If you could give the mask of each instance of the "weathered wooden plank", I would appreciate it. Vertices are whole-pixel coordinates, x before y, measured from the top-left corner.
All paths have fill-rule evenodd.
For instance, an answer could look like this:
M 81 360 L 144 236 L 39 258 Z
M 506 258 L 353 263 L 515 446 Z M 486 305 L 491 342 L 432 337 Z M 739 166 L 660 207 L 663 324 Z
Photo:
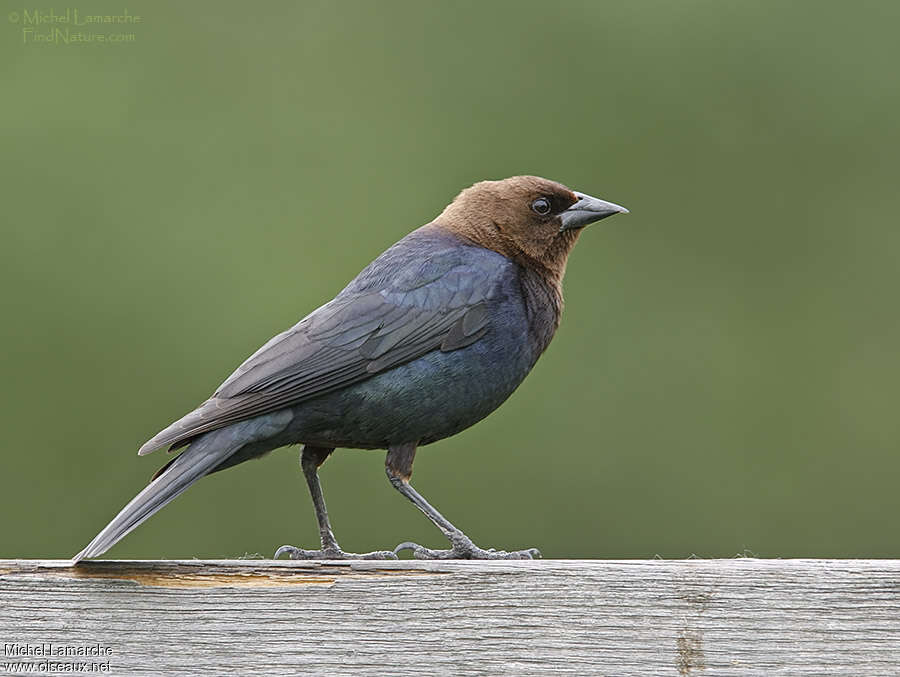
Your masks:
M 64 561 L 0 560 L 0 634 L 6 655 L 0 658 L 0 672 L 11 673 L 16 662 L 37 665 L 49 658 L 34 651 L 93 651 L 97 656 L 50 656 L 57 663 L 91 662 L 122 675 L 238 674 L 273 675 L 321 674 L 338 675 L 437 674 L 468 675 L 788 675 L 900 675 L 900 560 L 775 560 L 739 559 L 670 561 L 337 562 L 243 561 L 90 561 L 74 570 Z

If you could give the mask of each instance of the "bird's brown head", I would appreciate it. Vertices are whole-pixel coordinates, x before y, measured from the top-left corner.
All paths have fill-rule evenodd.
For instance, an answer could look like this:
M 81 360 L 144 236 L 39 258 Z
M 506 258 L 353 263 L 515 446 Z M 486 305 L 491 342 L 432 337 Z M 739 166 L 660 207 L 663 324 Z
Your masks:
M 436 225 L 477 244 L 498 252 L 526 266 L 537 269 L 547 279 L 558 284 L 562 278 L 568 256 L 584 226 L 617 213 L 628 213 L 625 208 L 572 190 L 559 183 L 536 176 L 518 176 L 496 181 L 482 181 L 462 191 L 435 221 Z

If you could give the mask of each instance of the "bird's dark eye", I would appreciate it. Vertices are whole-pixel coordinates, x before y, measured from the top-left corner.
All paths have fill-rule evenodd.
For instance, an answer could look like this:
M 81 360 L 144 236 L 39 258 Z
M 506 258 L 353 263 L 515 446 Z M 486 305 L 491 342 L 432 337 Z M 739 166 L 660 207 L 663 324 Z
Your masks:
M 543 216 L 549 214 L 551 210 L 551 206 L 549 201 L 545 198 L 541 197 L 534 200 L 531 204 L 531 209 L 537 214 Z

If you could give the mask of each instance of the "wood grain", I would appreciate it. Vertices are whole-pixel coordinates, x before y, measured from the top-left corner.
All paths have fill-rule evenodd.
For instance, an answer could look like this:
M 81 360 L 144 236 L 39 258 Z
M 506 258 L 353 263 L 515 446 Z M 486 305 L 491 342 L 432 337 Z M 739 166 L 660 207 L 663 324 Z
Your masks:
M 132 675 L 394 675 L 676 675 L 827 675 L 866 676 L 900 675 L 900 560 L 761 560 L 748 558 L 729 560 L 644 561 L 338 562 L 317 563 L 262 560 L 197 561 L 94 561 L 73 568 L 65 561 L 0 560 L 0 639 L 4 644 L 0 673 L 9 674 L 13 662 L 39 664 L 48 658 L 34 651 L 96 652 L 94 656 L 51 656 L 55 662 L 108 664 L 109 674 Z M 18 649 L 30 655 L 9 656 Z

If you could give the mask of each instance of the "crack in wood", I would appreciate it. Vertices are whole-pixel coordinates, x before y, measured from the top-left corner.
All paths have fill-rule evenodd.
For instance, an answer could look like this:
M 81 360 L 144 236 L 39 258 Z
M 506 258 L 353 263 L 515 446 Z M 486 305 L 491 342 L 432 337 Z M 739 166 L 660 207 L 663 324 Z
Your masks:
M 88 561 L 71 567 L 58 564 L 24 566 L 20 569 L 0 569 L 0 576 L 110 580 L 129 582 L 144 586 L 168 588 L 267 588 L 306 585 L 332 585 L 339 580 L 407 577 L 427 575 L 443 575 L 437 571 L 375 567 L 361 567 L 356 563 L 333 563 L 303 562 L 291 567 L 272 563 L 218 564 L 199 561 L 193 562 L 168 562 Z

